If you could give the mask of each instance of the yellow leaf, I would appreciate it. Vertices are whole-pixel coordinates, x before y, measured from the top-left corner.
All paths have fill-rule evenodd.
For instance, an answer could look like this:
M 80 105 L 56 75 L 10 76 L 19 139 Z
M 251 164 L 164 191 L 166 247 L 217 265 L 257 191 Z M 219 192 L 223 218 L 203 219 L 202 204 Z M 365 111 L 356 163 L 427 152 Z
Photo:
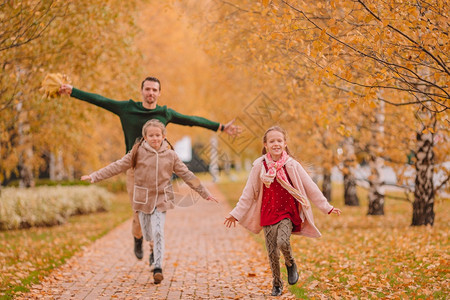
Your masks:
M 433 128 L 429 127 L 427 128 L 426 128 L 421 132 L 425 134 L 428 133 L 435 133 L 435 130 Z
M 388 26 L 389 25 L 389 21 L 387 20 L 383 20 L 382 23 L 384 27 Z
M 390 56 L 394 53 L 395 49 L 394 47 L 390 47 L 386 49 L 386 53 Z
M 340 125 L 337 129 L 337 132 L 343 136 L 346 136 L 346 127 L 344 125 Z
M 338 27 L 337 26 L 334 26 L 330 27 L 330 30 L 332 34 L 336 35 L 339 31 Z
M 263 0 L 262 3 L 264 7 L 267 7 L 269 3 L 269 0 Z
M 323 39 L 321 40 L 325 39 L 326 35 L 326 31 L 327 30 L 323 29 L 320 34 L 320 39 Z
M 329 2 L 331 3 L 330 4 L 333 9 L 336 9 L 336 2 L 337 1 L 333 0 Z
M 291 43 L 290 39 L 287 39 L 286 41 L 285 48 L 288 49 L 292 46 L 291 45 L 290 41 Z
M 50 97 L 51 98 L 59 96 L 59 90 L 61 85 L 67 83 L 69 83 L 69 80 L 67 76 L 59 73 L 49 73 L 51 74 L 47 74 L 42 83 L 42 87 L 41 87 L 40 91 L 44 93 L 46 98 Z
M 282 39 L 283 37 L 283 35 L 279 33 L 275 33 L 275 32 L 271 34 L 271 38 L 274 39 Z
M 373 20 L 373 16 L 370 14 L 366 15 L 366 17 L 364 18 L 364 22 L 368 23 Z
M 418 16 L 418 9 L 414 6 L 410 7 L 408 10 L 408 14 L 413 17 L 417 18 Z

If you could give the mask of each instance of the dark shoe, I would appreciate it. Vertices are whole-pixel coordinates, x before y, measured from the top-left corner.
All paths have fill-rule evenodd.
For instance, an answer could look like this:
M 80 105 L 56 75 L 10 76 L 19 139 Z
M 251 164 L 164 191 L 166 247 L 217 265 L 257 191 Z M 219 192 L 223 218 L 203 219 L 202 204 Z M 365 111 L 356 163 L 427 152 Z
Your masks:
M 281 296 L 282 294 L 282 287 L 274 286 L 272 290 L 271 296 Z
M 151 252 L 149 258 L 149 263 L 151 267 L 154 263 L 154 256 L 153 252 Z
M 142 237 L 139 239 L 138 239 L 134 237 L 134 251 L 135 255 L 138 259 L 142 259 L 143 257 L 143 248 L 142 250 L 143 237 Z
M 159 284 L 164 278 L 162 273 L 162 269 L 158 268 L 155 268 L 153 272 L 154 283 L 157 284 Z
M 298 281 L 299 277 L 297 270 L 297 267 L 294 261 L 290 267 L 286 265 L 288 276 L 288 283 L 291 285 L 295 284 Z

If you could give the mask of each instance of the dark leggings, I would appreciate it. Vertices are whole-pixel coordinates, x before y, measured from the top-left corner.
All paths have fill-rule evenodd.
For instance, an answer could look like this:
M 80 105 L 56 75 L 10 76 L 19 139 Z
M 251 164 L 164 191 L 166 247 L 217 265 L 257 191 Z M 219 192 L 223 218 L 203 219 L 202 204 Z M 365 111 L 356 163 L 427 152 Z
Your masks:
M 280 265 L 279 261 L 280 257 L 279 250 L 282 252 L 285 259 L 286 265 L 291 266 L 294 262 L 290 242 L 290 238 L 293 227 L 291 220 L 286 218 L 275 224 L 267 226 L 263 226 L 265 236 L 266 246 L 268 253 L 269 261 L 272 272 L 273 278 L 273 286 L 282 287 L 282 283 L 280 275 Z

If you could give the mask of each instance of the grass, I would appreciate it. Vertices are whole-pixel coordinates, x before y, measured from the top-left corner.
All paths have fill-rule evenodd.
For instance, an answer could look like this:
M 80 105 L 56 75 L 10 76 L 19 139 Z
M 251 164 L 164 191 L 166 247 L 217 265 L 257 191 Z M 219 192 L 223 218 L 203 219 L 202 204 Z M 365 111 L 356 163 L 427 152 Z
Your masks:
M 26 292 L 31 284 L 38 283 L 40 279 L 47 275 L 55 268 L 61 265 L 74 254 L 93 241 L 101 237 L 131 216 L 130 202 L 126 193 L 119 193 L 112 199 L 111 211 L 71 217 L 67 223 L 60 226 L 33 228 L 0 232 L 0 263 L 1 267 L 0 278 L 0 299 L 12 299 L 18 292 Z
M 392 298 L 425 299 L 445 299 L 450 292 L 450 275 L 448 262 L 450 258 L 450 247 L 448 234 L 450 227 L 450 204 L 448 200 L 436 199 L 435 208 L 435 223 L 433 227 L 428 226 L 414 227 L 410 226 L 412 217 L 412 205 L 404 201 L 385 199 L 385 216 L 367 216 L 367 191 L 359 189 L 360 207 L 347 207 L 343 205 L 343 191 L 341 185 L 333 185 L 333 205 L 342 209 L 343 213 L 340 217 L 323 214 L 313 207 L 315 223 L 323 235 L 320 239 L 314 239 L 296 236 L 291 237 L 291 243 L 300 273 L 299 283 L 288 288 L 299 299 L 339 298 L 346 299 L 352 298 L 363 299 Z M 217 185 L 229 201 L 230 205 L 234 208 L 246 181 L 233 182 L 224 180 Z M 251 235 L 264 247 L 263 235 Z M 286 281 L 286 269 L 282 268 Z

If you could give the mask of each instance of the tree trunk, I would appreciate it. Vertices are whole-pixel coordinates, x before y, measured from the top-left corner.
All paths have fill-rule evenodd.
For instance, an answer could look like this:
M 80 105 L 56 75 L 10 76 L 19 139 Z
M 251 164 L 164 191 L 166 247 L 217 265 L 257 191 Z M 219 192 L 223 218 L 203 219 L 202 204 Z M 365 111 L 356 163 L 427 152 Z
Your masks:
M 345 158 L 344 161 L 344 166 L 343 170 L 344 176 L 344 201 L 345 205 L 352 206 L 359 206 L 359 199 L 356 192 L 356 179 L 353 174 L 353 166 L 355 163 L 355 154 L 353 138 L 349 137 L 344 140 L 344 146 L 343 144 Z
M 33 154 L 31 149 L 28 148 L 23 151 L 20 156 L 19 161 L 19 172 L 20 176 L 19 187 L 31 187 L 35 186 L 34 174 L 33 174 L 31 166 L 30 166 Z
M 347 173 L 349 174 L 344 174 L 344 201 L 345 205 L 350 206 L 359 206 L 359 199 L 356 192 L 356 180 L 352 173 Z
M 328 201 L 329 202 L 331 202 L 332 189 L 331 180 L 331 172 L 328 170 L 324 170 L 322 186 L 322 192 Z
M 213 136 L 210 141 L 211 145 L 210 161 L 209 170 L 209 171 L 213 178 L 213 182 L 217 182 L 219 181 L 219 177 L 218 152 L 218 140 L 216 136 Z
M 370 157 L 369 164 L 371 172 L 369 177 L 368 210 L 367 215 L 384 215 L 384 184 L 382 174 L 384 163 L 384 159 L 380 155 L 384 152 L 380 142 L 384 137 L 384 102 L 381 102 L 375 116 L 375 122 L 372 122 L 372 137 L 369 146 Z
M 433 134 L 418 132 L 417 135 L 417 142 L 418 148 L 416 152 L 416 161 L 415 166 L 416 172 L 414 196 L 413 211 L 412 226 L 433 225 L 435 216 L 434 209 L 434 198 L 435 194 L 433 180 L 434 167 Z
M 381 176 L 381 172 L 383 163 L 381 158 L 377 157 L 372 157 L 369 163 L 371 170 L 371 175 L 369 181 L 370 186 L 369 191 L 368 198 L 369 202 L 367 215 L 384 215 L 384 195 L 383 184 Z
M 51 180 L 56 181 L 60 181 L 66 178 L 67 178 L 66 173 L 64 169 L 64 164 L 62 154 L 60 150 L 59 150 L 56 155 L 54 153 L 50 153 L 49 172 L 50 181 Z
M 16 107 L 18 114 L 18 122 L 17 126 L 18 138 L 18 149 L 22 149 L 20 151 L 18 166 L 19 172 L 19 187 L 32 187 L 35 185 L 34 176 L 32 168 L 33 153 L 32 146 L 30 139 L 29 125 L 25 120 L 27 119 L 26 115 L 23 110 L 22 105 L 22 101 L 19 101 Z

